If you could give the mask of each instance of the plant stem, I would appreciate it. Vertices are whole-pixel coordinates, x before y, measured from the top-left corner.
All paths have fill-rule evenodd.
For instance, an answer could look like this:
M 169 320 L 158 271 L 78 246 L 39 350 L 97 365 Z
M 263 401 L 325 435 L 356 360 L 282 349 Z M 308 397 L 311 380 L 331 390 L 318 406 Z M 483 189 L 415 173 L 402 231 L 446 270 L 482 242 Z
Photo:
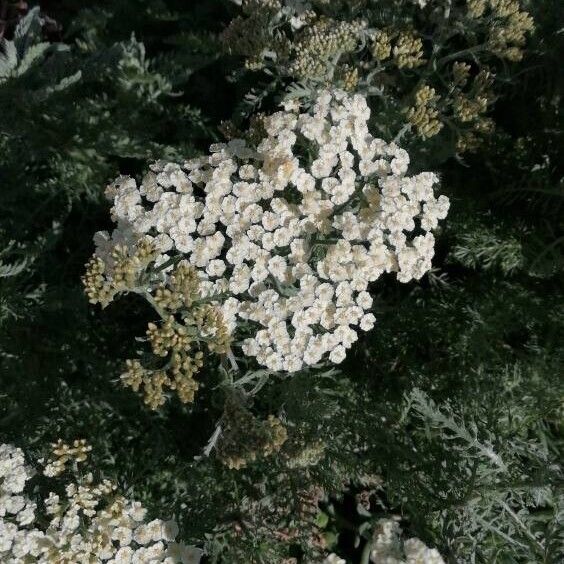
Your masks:
M 370 555 L 372 548 L 372 542 L 371 540 L 367 540 L 360 558 L 360 564 L 369 564 L 370 559 Z
M 445 56 L 437 60 L 437 65 L 442 65 L 452 60 L 468 55 L 474 54 L 479 52 L 484 49 L 485 45 L 478 45 L 470 48 L 464 49 Z

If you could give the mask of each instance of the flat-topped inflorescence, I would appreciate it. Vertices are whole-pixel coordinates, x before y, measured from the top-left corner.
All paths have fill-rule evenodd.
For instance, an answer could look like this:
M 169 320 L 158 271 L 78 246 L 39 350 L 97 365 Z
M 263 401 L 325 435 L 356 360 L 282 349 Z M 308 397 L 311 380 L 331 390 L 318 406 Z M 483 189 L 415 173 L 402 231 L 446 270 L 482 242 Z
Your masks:
M 84 277 L 87 287 L 93 278 L 101 296 L 88 287 L 90 299 L 104 303 L 105 297 L 129 290 L 145 295 L 162 317 L 161 325 L 151 324 L 147 334 L 155 355 L 169 360 L 166 369 L 159 367 L 160 388 L 171 384 L 166 372 L 184 352 L 205 343 L 210 351 L 229 354 L 231 345 L 273 372 L 294 372 L 325 361 L 340 363 L 360 332 L 371 330 L 375 322 L 369 285 L 386 273 L 395 273 L 400 282 L 420 279 L 431 266 L 435 241 L 432 231 L 447 213 L 450 201 L 444 196 L 434 197 L 437 176 L 429 171 L 408 177 L 409 154 L 397 145 L 371 136 L 368 126 L 370 111 L 363 96 L 337 91 L 321 93 L 310 111 L 292 105 L 264 119 L 265 137 L 254 147 L 239 139 L 211 146 L 211 155 L 176 164 L 155 163 L 139 187 L 134 179 L 121 177 L 107 189 L 113 202 L 112 217 L 118 224 L 113 233 L 96 234 L 97 252 L 92 260 L 97 274 Z M 135 387 L 151 385 L 135 365 L 136 379 L 125 377 Z M 158 406 L 161 400 L 153 398 L 147 403 Z
M 203 550 L 177 542 L 178 526 L 174 520 L 165 521 L 160 519 L 146 520 L 147 511 L 139 502 L 131 500 L 120 493 L 116 484 L 106 479 L 95 481 L 92 472 L 82 476 L 64 465 L 71 459 L 83 463 L 91 447 L 83 440 L 76 440 L 70 446 L 60 440 L 52 446 L 52 452 L 42 474 L 51 479 L 67 471 L 72 475 L 62 484 L 49 484 L 56 487 L 38 502 L 37 488 L 30 483 L 35 473 L 26 461 L 22 450 L 8 444 L 0 444 L 0 561 L 10 564 L 29 562 L 44 564 L 56 562 L 74 562 L 187 563 L 197 564 L 200 560 Z

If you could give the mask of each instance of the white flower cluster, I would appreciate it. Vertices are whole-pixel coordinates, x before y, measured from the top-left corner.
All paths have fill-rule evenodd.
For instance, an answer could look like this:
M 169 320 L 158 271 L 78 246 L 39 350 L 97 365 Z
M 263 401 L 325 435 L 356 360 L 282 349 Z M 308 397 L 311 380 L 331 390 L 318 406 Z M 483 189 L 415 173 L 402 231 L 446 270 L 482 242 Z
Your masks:
M 358 330 L 369 331 L 375 323 L 368 286 L 386 272 L 396 272 L 401 283 L 420 278 L 430 267 L 434 249 L 433 230 L 448 211 L 449 202 L 445 195 L 435 199 L 433 188 L 439 179 L 431 172 L 406 177 L 410 157 L 404 149 L 371 136 L 368 129 L 369 109 L 364 97 L 338 91 L 321 93 L 311 111 L 300 112 L 289 108 L 265 119 L 266 136 L 255 150 L 241 140 L 211 146 L 211 155 L 186 162 L 182 165 L 155 163 L 139 187 L 133 179 L 121 177 L 109 188 L 108 195 L 115 201 L 111 212 L 118 225 L 112 236 L 104 232 L 96 234 L 97 253 L 111 273 L 111 252 L 116 244 L 132 247 L 141 237 L 152 240 L 161 254 L 156 264 L 163 264 L 174 254 L 182 253 L 199 272 L 206 295 L 221 295 L 222 313 L 230 332 L 250 321 L 251 333 L 241 343 L 243 352 L 271 370 L 292 372 L 321 361 L 327 355 L 332 363 L 340 363 L 357 337 Z
M 168 563 L 196 564 L 200 561 L 202 550 L 174 542 L 178 529 L 176 522 L 157 519 L 145 523 L 146 510 L 137 502 L 131 501 L 116 493 L 116 486 L 107 480 L 95 485 L 90 474 L 79 483 L 66 484 L 64 499 L 51 492 L 43 502 L 45 513 L 42 520 L 36 515 L 37 507 L 24 492 L 26 484 L 32 477 L 31 469 L 25 465 L 23 451 L 10 445 L 4 444 L 0 446 L 0 561 L 7 564 L 17 564 L 28 562 L 47 564 L 54 562 L 105 562 L 115 564 L 141 564 L 163 562 Z
M 333 553 L 332 553 L 327 556 L 323 562 L 323 564 L 346 564 L 346 560 L 340 558 L 337 554 Z
M 14 526 L 25 526 L 33 522 L 35 517 L 36 504 L 32 502 L 26 496 L 22 495 L 27 481 L 31 478 L 32 473 L 30 468 L 26 465 L 22 451 L 8 444 L 1 444 L 0 449 L 0 556 L 5 545 L 2 533 L 5 519 L 13 519 L 18 524 Z
M 429 548 L 420 540 L 416 538 L 412 538 L 404 541 L 401 538 L 401 529 L 397 521 L 392 519 L 380 519 L 377 524 L 374 532 L 370 557 L 371 562 L 375 564 L 444 564 L 444 561 L 437 550 Z
M 396 520 L 383 518 L 378 521 L 373 535 L 370 556 L 370 561 L 375 564 L 445 564 L 438 551 L 427 547 L 420 539 L 412 538 L 404 541 L 401 537 L 401 528 Z M 333 553 L 326 557 L 323 564 L 346 564 L 346 560 Z

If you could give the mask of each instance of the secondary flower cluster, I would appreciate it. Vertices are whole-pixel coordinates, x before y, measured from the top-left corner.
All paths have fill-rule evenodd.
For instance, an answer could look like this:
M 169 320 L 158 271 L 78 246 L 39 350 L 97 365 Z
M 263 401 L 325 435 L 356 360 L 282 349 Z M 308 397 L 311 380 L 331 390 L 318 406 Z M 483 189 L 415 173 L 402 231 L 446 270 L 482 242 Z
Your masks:
M 412 538 L 405 540 L 401 537 L 401 528 L 396 520 L 383 518 L 378 521 L 375 528 L 371 544 L 370 561 L 375 564 L 444 564 L 444 560 L 436 549 L 429 548 L 420 539 Z M 346 564 L 345 560 L 333 553 L 325 559 L 324 564 Z
M 230 335 L 219 308 L 207 302 L 197 270 L 185 260 L 177 261 L 167 269 L 167 274 L 147 279 L 146 270 L 150 264 L 153 268 L 153 274 L 158 273 L 166 254 L 160 254 L 155 251 L 158 245 L 150 236 L 135 240 L 134 236 L 116 244 L 107 241 L 104 234 L 98 234 L 100 243 L 98 254 L 88 263 L 84 281 L 90 301 L 106 305 L 120 292 L 137 292 L 143 295 L 161 316 L 160 324 L 149 323 L 146 335 L 156 358 L 166 360 L 152 367 L 144 367 L 137 358 L 126 361 L 126 370 L 121 377 L 123 384 L 143 393 L 145 403 L 154 410 L 165 403 L 165 389 L 175 390 L 180 400 L 184 403 L 192 402 L 199 383 L 193 378 L 203 364 L 203 351 L 197 350 L 203 343 L 210 352 L 224 353 L 229 350 Z M 114 233 L 115 238 L 124 236 L 119 227 Z M 139 261 L 140 256 L 146 257 Z
M 8 444 L 1 444 L 0 449 L 0 555 L 9 550 L 8 537 L 10 526 L 6 520 L 15 520 L 16 524 L 12 526 L 15 530 L 19 527 L 24 527 L 34 522 L 37 505 L 22 494 L 26 483 L 31 478 L 31 472 L 27 465 L 22 451 Z
M 38 505 L 30 500 L 31 488 L 28 483 L 33 478 L 33 470 L 26 464 L 22 450 L 3 443 L 0 447 L 0 560 L 8 564 L 34 562 L 46 564 L 54 562 L 106 562 L 116 564 L 156 562 L 194 564 L 199 563 L 202 551 L 196 548 L 174 542 L 179 529 L 175 522 L 157 519 L 146 522 L 146 511 L 139 502 L 131 501 L 118 493 L 116 485 L 106 479 L 97 484 L 90 473 L 81 479 L 65 484 L 65 495 L 60 496 L 52 492 Z M 55 445 L 55 450 L 61 451 L 61 444 Z M 60 458 L 60 453 L 54 458 Z
M 375 322 L 368 286 L 386 272 L 396 272 L 401 283 L 420 278 L 430 267 L 434 246 L 433 230 L 450 207 L 446 196 L 434 197 L 433 188 L 439 179 L 429 172 L 407 177 L 409 154 L 395 144 L 372 137 L 368 129 L 369 110 L 364 97 L 339 91 L 320 93 L 312 110 L 302 112 L 296 107 L 280 111 L 264 119 L 265 136 L 255 149 L 241 140 L 211 146 L 211 155 L 187 161 L 182 165 L 156 163 L 139 187 L 132 178 L 120 178 L 108 191 L 114 202 L 112 214 L 118 225 L 113 234 L 97 233 L 95 262 L 103 273 L 96 284 L 115 287 L 115 264 L 119 264 L 119 285 L 124 279 L 120 263 L 115 262 L 116 249 L 135 258 L 140 241 L 156 250 L 148 272 L 143 261 L 133 260 L 135 274 L 128 283 L 130 291 L 144 292 L 152 303 L 175 302 L 174 311 L 190 312 L 190 305 L 164 292 L 177 271 L 172 263 L 180 257 L 193 270 L 198 282 L 198 298 L 217 308 L 223 324 L 245 354 L 272 371 L 294 372 L 328 358 L 333 363 L 341 362 L 361 331 L 369 331 Z M 175 333 L 175 317 L 166 316 L 167 334 L 174 343 L 155 347 L 154 328 L 148 333 L 155 353 L 166 355 L 170 347 L 185 348 L 190 343 L 189 332 Z M 97 299 L 88 274 L 86 280 L 90 297 Z M 201 334 L 214 324 L 203 323 L 198 330 Z
M 456 141 L 457 151 L 474 150 L 482 136 L 492 130 L 493 121 L 484 115 L 495 98 L 493 91 L 481 87 L 484 74 L 493 80 L 499 60 L 518 61 L 522 58 L 526 38 L 534 29 L 532 17 L 521 8 L 520 0 L 468 0 L 464 2 L 435 2 L 427 4 L 424 0 L 400 0 L 380 3 L 377 10 L 369 0 L 351 2 L 284 0 L 242 0 L 240 15 L 233 20 L 222 36 L 228 51 L 244 57 L 246 68 L 254 71 L 266 68 L 269 76 L 289 78 L 297 83 L 289 90 L 307 100 L 313 99 L 320 87 L 335 86 L 373 96 L 372 101 L 383 113 L 382 133 L 395 135 L 407 120 L 419 138 L 424 140 L 446 129 L 443 138 Z M 468 76 L 464 85 L 452 80 L 457 68 L 452 65 L 468 65 Z

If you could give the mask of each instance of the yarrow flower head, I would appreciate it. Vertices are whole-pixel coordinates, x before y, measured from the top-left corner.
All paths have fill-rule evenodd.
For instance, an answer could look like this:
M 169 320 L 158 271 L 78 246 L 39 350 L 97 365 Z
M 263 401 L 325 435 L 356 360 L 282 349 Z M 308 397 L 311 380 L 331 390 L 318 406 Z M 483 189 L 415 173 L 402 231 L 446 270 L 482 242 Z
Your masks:
M 32 477 L 32 472 L 25 462 L 23 452 L 19 449 L 3 443 L 0 447 L 0 561 L 12 564 L 27 562 L 46 564 L 54 562 L 103 562 L 140 564 L 150 562 L 197 564 L 200 560 L 202 553 L 201 549 L 174 542 L 179 530 L 175 522 L 158 519 L 146 521 L 146 511 L 139 502 L 130 500 L 118 493 L 116 485 L 106 479 L 96 484 L 91 474 L 65 485 L 63 496 L 52 492 L 42 501 L 40 516 L 36 504 L 30 500 L 31 488 L 27 488 L 27 483 Z M 60 441 L 53 446 L 58 458 L 67 456 L 69 450 L 75 449 L 74 458 L 84 460 L 85 454 L 90 449 L 84 441 L 75 441 L 72 448 Z M 45 476 L 52 476 L 52 472 L 46 471 Z
M 156 163 L 139 187 L 133 179 L 122 177 L 109 187 L 108 194 L 113 201 L 112 216 L 118 225 L 112 234 L 96 234 L 95 283 L 87 273 L 85 280 L 92 301 L 100 301 L 125 289 L 144 294 L 166 318 L 171 327 L 155 342 L 153 328 L 148 335 L 156 355 L 178 354 L 192 342 L 214 339 L 221 332 L 224 352 L 231 344 L 273 372 L 294 372 L 328 359 L 331 363 L 341 363 L 360 332 L 371 330 L 375 322 L 369 285 L 385 273 L 395 273 L 400 283 L 419 279 L 430 269 L 435 240 L 432 232 L 446 215 L 450 204 L 446 196 L 434 197 L 438 177 L 430 171 L 407 177 L 409 154 L 397 145 L 371 136 L 368 127 L 370 112 L 364 97 L 339 91 L 321 93 L 310 111 L 292 105 L 264 119 L 265 136 L 255 148 L 238 139 L 211 147 L 211 155 L 186 161 L 183 165 Z M 190 268 L 198 287 L 188 301 L 174 293 L 172 279 L 177 276 L 178 261 Z M 218 319 L 213 323 L 198 323 L 193 311 L 205 303 Z M 126 269 L 116 256 L 116 250 L 130 259 Z M 139 258 L 139 245 L 152 249 Z

